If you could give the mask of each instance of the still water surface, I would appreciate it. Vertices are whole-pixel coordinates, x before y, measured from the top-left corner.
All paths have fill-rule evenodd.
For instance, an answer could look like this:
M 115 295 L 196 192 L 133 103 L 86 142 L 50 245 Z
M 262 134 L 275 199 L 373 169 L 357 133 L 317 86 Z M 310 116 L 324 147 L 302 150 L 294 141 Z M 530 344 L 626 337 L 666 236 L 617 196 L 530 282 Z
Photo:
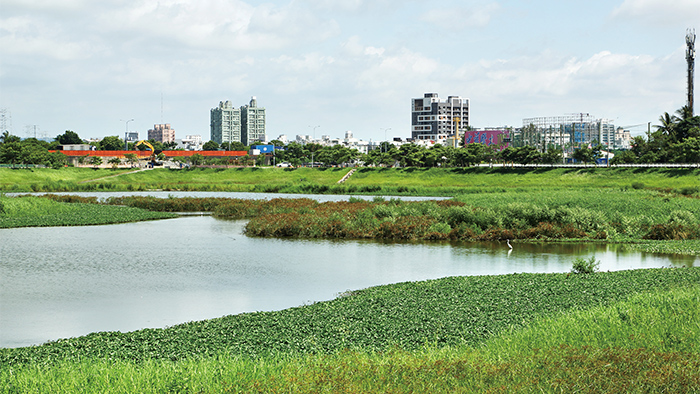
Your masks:
M 342 292 L 376 285 L 460 275 L 479 275 L 527 272 L 567 272 L 574 257 L 595 257 L 601 261 L 601 271 L 700 264 L 695 257 L 672 257 L 620 251 L 615 246 L 593 245 L 543 245 L 515 244 L 512 252 L 502 243 L 459 244 L 439 243 L 386 243 L 370 241 L 344 241 L 249 238 L 241 234 L 246 221 L 219 220 L 208 216 L 189 216 L 175 219 L 104 226 L 2 229 L 0 233 L 0 347 L 26 346 L 97 331 L 128 331 L 149 327 L 164 327 L 184 322 L 252 311 L 276 310 L 334 298 Z

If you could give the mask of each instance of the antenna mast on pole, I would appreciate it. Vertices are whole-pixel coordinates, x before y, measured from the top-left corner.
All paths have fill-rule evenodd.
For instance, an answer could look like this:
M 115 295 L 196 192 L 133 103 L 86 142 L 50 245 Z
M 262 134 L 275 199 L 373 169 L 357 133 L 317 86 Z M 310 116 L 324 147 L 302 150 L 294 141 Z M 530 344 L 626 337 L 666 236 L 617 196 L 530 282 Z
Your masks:
M 686 39 L 687 49 L 686 54 L 686 58 L 688 66 L 688 70 L 687 93 L 688 93 L 687 104 L 691 116 L 695 115 L 693 107 L 694 101 L 693 87 L 694 83 L 694 70 L 695 48 L 695 29 L 687 29 Z

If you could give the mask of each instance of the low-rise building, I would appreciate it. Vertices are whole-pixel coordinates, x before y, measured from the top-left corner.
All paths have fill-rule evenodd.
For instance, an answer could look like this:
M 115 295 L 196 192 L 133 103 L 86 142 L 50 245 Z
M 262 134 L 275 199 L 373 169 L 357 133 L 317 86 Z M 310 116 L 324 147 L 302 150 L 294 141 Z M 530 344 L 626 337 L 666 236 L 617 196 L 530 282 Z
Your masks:
M 171 128 L 171 124 L 155 124 L 153 129 L 148 129 L 148 140 L 152 140 L 157 141 L 164 143 L 173 142 L 175 141 L 175 130 Z
M 174 141 L 178 144 L 176 149 L 182 149 L 190 151 L 198 151 L 202 150 L 203 144 L 201 135 L 188 135 L 182 139 L 177 139 Z

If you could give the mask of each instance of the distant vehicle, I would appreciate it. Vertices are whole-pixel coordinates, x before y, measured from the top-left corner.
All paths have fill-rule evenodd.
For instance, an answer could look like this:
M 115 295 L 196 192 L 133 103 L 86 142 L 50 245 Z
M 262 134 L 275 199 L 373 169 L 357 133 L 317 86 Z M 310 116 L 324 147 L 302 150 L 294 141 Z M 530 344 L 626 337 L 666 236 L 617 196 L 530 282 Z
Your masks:
M 279 163 L 275 166 L 280 167 L 291 167 L 291 164 L 287 162 L 281 162 L 283 163 Z
M 146 146 L 151 152 L 151 154 L 149 158 L 149 166 L 152 167 L 162 165 L 162 163 L 156 161 L 156 156 L 154 147 L 147 141 L 145 140 L 139 140 L 134 146 L 135 148 L 142 144 Z

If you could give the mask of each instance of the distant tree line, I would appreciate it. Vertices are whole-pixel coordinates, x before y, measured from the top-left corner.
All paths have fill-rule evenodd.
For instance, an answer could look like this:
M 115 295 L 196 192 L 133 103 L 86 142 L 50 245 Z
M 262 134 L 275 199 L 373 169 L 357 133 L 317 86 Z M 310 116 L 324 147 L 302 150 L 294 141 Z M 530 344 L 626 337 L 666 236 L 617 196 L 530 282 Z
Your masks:
M 510 147 L 500 150 L 498 146 L 473 143 L 456 148 L 437 144 L 427 148 L 410 142 L 399 147 L 385 141 L 366 154 L 342 145 L 326 146 L 314 143 L 302 144 L 295 142 L 285 144 L 276 139 L 267 143 L 283 149 L 275 150 L 274 159 L 276 163 L 286 162 L 293 166 L 313 165 L 330 166 L 345 165 L 423 167 L 465 167 L 480 163 L 499 162 L 523 164 L 557 164 L 563 161 L 562 148 L 550 147 L 543 152 L 533 146 Z M 660 125 L 655 126 L 656 130 L 648 134 L 646 139 L 642 136 L 633 137 L 631 150 L 616 150 L 610 164 L 680 163 L 700 163 L 700 116 L 694 116 L 686 105 L 673 115 L 666 113 L 660 117 Z M 22 140 L 6 131 L 0 137 L 0 164 L 35 164 L 58 168 L 67 164 L 66 156 L 60 153 L 48 153 L 61 145 L 86 143 L 74 131 L 68 130 L 50 142 L 30 138 Z M 264 165 L 264 157 L 253 158 L 247 155 L 240 157 L 207 157 L 196 154 L 190 157 L 174 159 L 193 165 Z M 602 145 L 575 148 L 571 158 L 582 163 L 590 163 L 601 157 Z M 209 141 L 203 145 L 203 150 L 249 151 L 250 147 L 238 142 L 226 142 L 221 144 Z M 122 150 L 125 141 L 117 136 L 107 136 L 100 141 L 92 144 L 97 150 Z M 162 151 L 175 149 L 177 144 L 149 140 L 159 158 L 163 158 Z M 136 149 L 147 150 L 143 144 Z M 129 143 L 129 149 L 134 149 L 134 143 Z M 267 144 L 259 141 L 250 145 Z M 90 164 L 98 165 L 95 158 Z M 132 163 L 135 158 L 126 158 Z
M 641 136 L 634 137 L 631 150 L 621 152 L 614 157 L 613 163 L 700 163 L 700 116 L 694 116 L 688 107 L 685 106 L 676 111 L 675 115 L 671 115 L 667 112 L 660 117 L 660 125 L 655 126 L 656 130 L 648 134 L 646 139 Z
M 0 163 L 5 164 L 25 164 L 42 165 L 55 168 L 60 168 L 68 162 L 66 156 L 60 153 L 50 153 L 49 150 L 56 149 L 59 143 L 55 141 L 50 143 L 34 138 L 30 138 L 23 140 L 16 136 L 11 135 L 7 130 L 0 135 Z
M 67 164 L 67 157 L 58 151 L 51 154 L 50 150 L 59 150 L 60 145 L 68 145 L 83 144 L 88 145 L 87 141 L 80 138 L 78 134 L 71 130 L 67 130 L 62 134 L 58 135 L 53 141 L 49 142 L 32 138 L 22 139 L 5 131 L 0 136 L 0 164 L 22 164 L 43 165 L 48 167 L 59 168 Z M 107 136 L 100 141 L 89 143 L 96 150 L 124 150 L 124 140 L 116 136 Z M 149 140 L 157 154 L 166 149 L 173 149 L 178 145 L 174 142 L 165 143 Z M 79 158 L 80 163 L 84 161 L 95 166 L 101 164 L 101 158 Z M 134 143 L 128 143 L 129 150 L 139 149 L 143 150 L 148 149 L 142 145 L 134 148 Z M 112 164 L 117 164 L 118 159 L 109 161 Z

